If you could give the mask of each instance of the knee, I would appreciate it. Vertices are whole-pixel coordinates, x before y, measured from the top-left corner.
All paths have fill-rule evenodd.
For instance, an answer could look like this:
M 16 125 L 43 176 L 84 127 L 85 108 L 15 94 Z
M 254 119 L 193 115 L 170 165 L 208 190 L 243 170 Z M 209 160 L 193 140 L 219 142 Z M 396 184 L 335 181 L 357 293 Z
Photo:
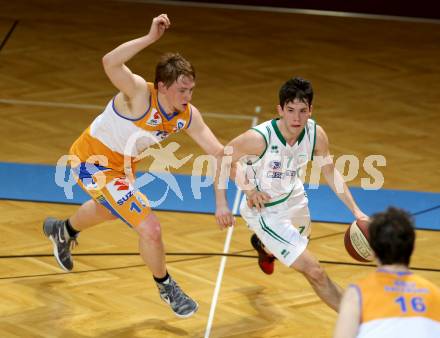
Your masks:
M 136 229 L 140 236 L 142 240 L 145 240 L 149 242 L 159 242 L 162 240 L 161 237 L 161 227 L 159 222 L 157 218 L 155 217 L 149 217 L 139 225 Z

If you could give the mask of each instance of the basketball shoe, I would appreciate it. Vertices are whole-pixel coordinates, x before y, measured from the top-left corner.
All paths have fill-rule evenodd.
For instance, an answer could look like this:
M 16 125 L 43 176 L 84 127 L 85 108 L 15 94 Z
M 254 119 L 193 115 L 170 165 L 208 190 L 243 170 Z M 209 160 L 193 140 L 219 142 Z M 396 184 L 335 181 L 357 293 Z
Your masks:
M 275 259 L 276 259 L 273 255 L 269 254 L 264 250 L 264 246 L 263 244 L 257 236 L 258 235 L 254 234 L 251 237 L 251 243 L 253 247 L 258 253 L 258 263 L 260 268 L 264 273 L 269 275 L 273 273 L 274 269 Z
M 65 224 L 65 222 L 51 217 L 49 217 L 44 220 L 43 225 L 43 230 L 45 235 L 52 241 L 53 245 L 53 252 L 56 259 L 61 268 L 66 271 L 71 271 L 73 268 L 73 261 L 71 255 L 71 249 L 77 245 L 77 236 L 71 237 L 68 233 Z
M 160 296 L 162 300 L 169 304 L 172 310 L 177 316 L 181 318 L 185 318 L 189 317 L 195 313 L 198 308 L 198 304 L 182 291 L 182 290 L 170 275 L 168 281 L 161 283 L 156 282 L 157 288 L 158 286 Z

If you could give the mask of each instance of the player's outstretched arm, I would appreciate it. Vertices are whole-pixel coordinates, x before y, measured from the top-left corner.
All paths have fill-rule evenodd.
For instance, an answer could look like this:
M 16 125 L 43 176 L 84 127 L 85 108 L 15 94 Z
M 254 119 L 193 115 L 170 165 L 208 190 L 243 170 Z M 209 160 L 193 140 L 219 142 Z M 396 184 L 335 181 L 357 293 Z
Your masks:
M 264 207 L 264 202 L 268 200 L 269 196 L 263 192 L 258 192 L 248 185 L 243 176 L 234 173 L 233 169 L 240 160 L 253 155 L 258 156 L 263 153 L 266 146 L 264 139 L 255 130 L 249 130 L 234 139 L 225 146 L 224 151 L 217 153 L 216 157 L 217 167 L 215 174 L 216 193 L 224 197 L 217 199 L 224 202 L 224 206 L 217 203 L 217 210 L 221 211 L 216 213 L 217 224 L 222 228 L 230 226 L 229 218 L 224 216 L 226 210 L 230 213 L 229 209 L 227 205 L 225 195 L 226 181 L 229 177 L 233 178 L 247 196 L 249 205 L 259 208 Z
M 357 220 L 368 220 L 368 216 L 362 212 L 356 203 L 348 187 L 339 171 L 335 167 L 329 152 L 329 142 L 326 134 L 322 127 L 317 126 L 317 130 L 315 150 L 314 156 L 316 161 L 318 161 L 325 179 L 330 187 L 334 192 L 349 209 L 353 214 Z
M 191 122 L 190 126 L 185 130 L 188 135 L 203 149 L 205 153 L 211 155 L 215 156 L 219 152 L 223 152 L 223 146 L 218 140 L 211 130 L 204 121 L 200 112 L 195 106 L 191 105 L 191 109 L 192 113 Z
M 206 153 L 213 156 L 217 156 L 217 154 L 223 154 L 224 148 L 222 144 L 218 140 L 211 130 L 204 121 L 198 109 L 191 105 L 192 115 L 191 123 L 186 132 L 204 151 Z M 235 224 L 235 220 L 227 205 L 226 197 L 224 191 L 219 191 L 218 186 L 214 184 L 216 203 L 216 215 L 217 223 L 219 218 L 221 218 L 223 223 L 231 225 Z

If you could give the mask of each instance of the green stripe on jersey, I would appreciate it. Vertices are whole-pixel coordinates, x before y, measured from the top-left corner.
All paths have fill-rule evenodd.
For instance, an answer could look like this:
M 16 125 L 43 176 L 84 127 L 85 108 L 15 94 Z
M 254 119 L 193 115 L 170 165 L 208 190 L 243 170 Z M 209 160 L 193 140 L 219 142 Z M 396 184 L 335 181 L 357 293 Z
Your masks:
M 281 143 L 285 146 L 287 145 L 287 143 L 279 128 L 277 124 L 277 122 L 279 119 L 278 117 L 277 119 L 273 119 L 271 122 L 273 128 Z M 296 144 L 297 142 L 298 146 L 303 139 L 305 135 L 305 127 L 301 132 L 297 139 Z
M 260 160 L 264 155 L 268 147 L 268 142 L 264 134 L 259 130 L 255 128 L 251 128 L 251 130 L 253 130 L 259 133 L 264 138 L 265 144 L 265 148 L 261 155 L 259 157 Z M 254 164 L 256 162 L 255 160 Z
M 285 146 L 286 146 L 286 141 L 284 137 L 278 127 L 276 121 L 279 119 L 272 119 L 271 123 L 273 128 L 281 143 Z
M 289 198 L 293 191 L 293 190 L 290 192 L 284 197 L 276 201 L 270 202 L 269 203 L 265 203 L 264 206 L 267 207 L 273 206 L 281 203 L 285 201 Z

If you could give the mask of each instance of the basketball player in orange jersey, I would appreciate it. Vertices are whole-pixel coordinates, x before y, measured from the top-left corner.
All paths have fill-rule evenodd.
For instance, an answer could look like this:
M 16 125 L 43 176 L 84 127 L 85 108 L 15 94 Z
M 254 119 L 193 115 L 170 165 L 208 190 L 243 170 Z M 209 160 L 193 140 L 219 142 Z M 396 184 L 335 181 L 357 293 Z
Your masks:
M 243 162 L 246 168 L 245 181 L 246 187 L 242 188 L 246 196 L 241 202 L 240 211 L 248 226 L 254 233 L 251 237 L 251 243 L 258 253 L 259 257 L 258 263 L 262 271 L 270 275 L 273 271 L 275 257 L 286 266 L 301 272 L 311 285 L 317 294 L 328 306 L 337 311 L 342 295 L 342 289 L 330 279 L 318 261 L 307 248 L 311 226 L 308 201 L 299 172 L 309 161 L 320 161 L 323 175 L 331 188 L 359 222 L 368 219 L 355 202 L 341 174 L 335 168 L 329 152 L 329 143 L 325 130 L 311 119 L 313 95 L 313 89 L 310 82 L 297 76 L 285 82 L 281 87 L 279 93 L 278 118 L 266 121 L 238 136 L 225 146 L 225 150 L 232 150 L 229 162 L 233 167 Z M 219 207 L 216 214 L 217 222 L 222 228 L 230 225 L 225 204 L 221 213 Z M 225 157 L 220 153 L 217 163 L 219 167 Z M 215 181 L 219 182 L 220 167 Z
M 392 337 L 407 338 L 435 338 L 440 337 L 440 292 L 439 288 L 427 280 L 412 273 L 408 268 L 413 250 L 415 239 L 415 233 L 410 215 L 401 209 L 390 207 L 384 212 L 373 215 L 368 231 L 371 245 L 379 265 L 377 270 L 366 278 L 348 287 L 341 302 L 340 311 L 335 330 L 334 338 L 388 338 Z
M 165 261 L 165 251 L 162 239 L 160 222 L 150 208 L 148 200 L 134 185 L 134 159 L 152 145 L 160 142 L 172 134 L 184 130 L 208 155 L 222 152 L 223 147 L 205 123 L 198 109 L 190 104 L 195 83 L 195 73 L 191 64 L 178 54 L 165 54 L 156 67 L 154 83 L 146 82 L 141 76 L 132 73 L 125 63 L 138 53 L 158 40 L 170 26 L 170 21 L 166 13 L 153 18 L 149 34 L 122 44 L 104 56 L 102 60 L 105 72 L 113 85 L 121 91 L 110 100 L 105 109 L 73 144 L 70 151 L 73 158 L 71 164 L 80 185 L 92 198 L 81 206 L 70 218 L 64 221 L 49 217 L 44 221 L 43 228 L 45 234 L 53 243 L 55 256 L 60 266 L 67 271 L 74 269 L 70 250 L 75 242 L 79 232 L 107 220 L 118 218 L 134 229 L 139 234 L 139 248 L 142 259 L 151 271 L 159 289 L 160 297 L 169 304 L 176 315 L 180 317 L 190 317 L 198 308 L 197 303 L 185 294 L 167 272 Z

